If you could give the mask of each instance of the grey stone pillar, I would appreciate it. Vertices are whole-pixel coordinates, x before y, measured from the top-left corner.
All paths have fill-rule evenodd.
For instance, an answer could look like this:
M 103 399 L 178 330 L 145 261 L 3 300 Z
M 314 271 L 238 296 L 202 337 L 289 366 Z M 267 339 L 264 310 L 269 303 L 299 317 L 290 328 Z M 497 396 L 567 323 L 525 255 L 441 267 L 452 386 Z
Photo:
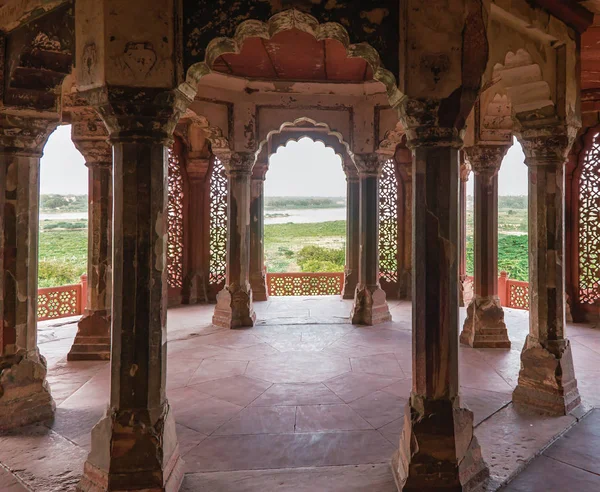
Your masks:
M 0 265 L 2 275 L 0 289 L 0 429 L 5 430 L 52 418 L 55 408 L 46 379 L 46 363 L 37 346 L 38 238 L 39 222 L 39 169 L 42 150 L 47 138 L 58 122 L 47 120 L 0 114 Z
M 385 292 L 380 288 L 379 280 L 379 176 L 387 156 L 381 156 L 374 154 L 355 154 L 355 161 L 359 176 L 360 196 L 360 228 L 359 275 L 351 317 L 353 324 L 373 325 L 391 320 Z
M 359 278 L 359 261 L 360 239 L 360 184 L 358 175 L 356 169 L 346 168 L 347 180 L 346 239 L 346 263 L 344 275 L 344 286 L 342 294 L 342 299 L 354 299 L 355 293 Z
M 264 164 L 254 168 L 251 180 L 250 227 L 250 272 L 249 277 L 254 301 L 266 301 L 268 297 L 265 270 L 264 241 L 264 183 L 267 166 Z
M 571 346 L 565 335 L 565 267 L 563 259 L 564 253 L 565 164 L 576 130 L 569 128 L 546 129 L 526 132 L 520 138 L 526 157 L 525 161 L 529 169 L 529 204 L 528 208 L 529 232 L 529 274 L 530 290 L 529 333 L 521 355 L 521 367 L 518 384 L 513 394 L 513 403 L 556 415 L 563 415 L 570 412 L 580 404 L 580 398 L 575 377 Z
M 217 296 L 217 303 L 213 317 L 213 324 L 229 328 L 249 327 L 254 325 L 256 317 L 252 304 L 252 289 L 249 282 L 250 260 L 250 210 L 251 174 L 255 159 L 254 153 L 221 153 L 217 156 L 222 161 L 228 176 L 228 214 L 227 261 L 226 284 L 224 288 Z
M 474 296 L 467 310 L 467 315 L 460 338 L 461 343 L 478 348 L 510 348 L 511 344 L 504 320 L 504 314 L 498 294 L 498 173 L 503 159 L 509 147 L 505 146 L 487 146 L 479 145 L 464 149 L 475 175 L 474 246 Z

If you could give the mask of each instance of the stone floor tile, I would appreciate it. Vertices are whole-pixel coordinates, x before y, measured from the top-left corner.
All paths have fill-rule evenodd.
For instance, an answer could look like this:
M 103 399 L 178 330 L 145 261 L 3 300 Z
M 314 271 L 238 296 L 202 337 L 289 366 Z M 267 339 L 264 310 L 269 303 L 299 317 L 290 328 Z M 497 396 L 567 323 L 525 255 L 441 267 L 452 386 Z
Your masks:
M 350 407 L 375 428 L 378 429 L 403 416 L 407 399 L 395 395 L 384 391 L 376 391 L 349 404 Z
M 378 429 L 381 435 L 383 435 L 393 446 L 398 447 L 399 443 L 400 437 L 402 433 L 404 422 L 404 418 L 405 408 L 402 411 L 402 417 L 401 417 L 386 425 Z
M 280 352 L 268 343 L 260 343 L 249 347 L 233 350 L 229 349 L 211 357 L 209 359 L 222 360 L 232 360 L 247 361 L 260 359 L 272 355 L 278 354 Z
M 249 378 L 245 376 L 233 376 L 233 377 L 215 380 L 193 385 L 195 390 L 205 393 L 225 401 L 244 407 L 251 403 L 271 386 L 271 383 L 260 380 Z
M 251 404 L 251 406 L 263 406 L 282 405 L 289 406 L 319 404 L 324 404 L 343 403 L 340 398 L 322 383 L 301 383 L 299 384 L 274 384 L 255 400 Z
M 398 381 L 398 379 L 368 374 L 352 372 L 326 382 L 326 386 L 345 402 L 349 403 L 376 391 L 389 386 Z
M 344 404 L 334 404 L 330 405 L 316 405 L 298 406 L 296 412 L 296 432 L 316 432 L 339 431 L 365 430 L 372 429 L 372 426 L 350 407 Z
M 501 490 L 508 492 L 597 492 L 600 488 L 600 476 L 577 468 L 552 459 L 545 456 L 539 456 L 533 462 L 506 487 Z
M 412 389 L 412 379 L 410 378 L 399 380 L 388 386 L 383 387 L 382 390 L 383 391 L 390 393 L 405 400 L 409 400 Z
M 235 436 L 210 436 L 186 455 L 186 470 L 190 472 L 239 470 L 274 469 L 297 467 L 349 465 L 356 464 L 385 463 L 389 465 L 389 461 L 395 448 L 375 430 L 361 431 L 326 433 L 268 434 Z
M 281 406 L 263 407 L 258 406 L 246 408 L 214 432 L 214 435 L 233 435 L 256 434 L 272 434 L 293 433 L 295 424 L 296 408 L 289 406 Z
M 196 371 L 192 375 L 187 384 L 190 385 L 195 385 L 203 382 L 216 380 L 244 374 L 246 370 L 248 363 L 247 361 L 236 361 L 222 360 L 205 359 L 201 363 Z
M 186 492 L 208 491 L 215 492 L 268 492 L 274 491 L 281 492 L 313 492 L 317 491 L 330 492 L 397 492 L 389 464 L 345 466 L 251 471 L 200 473 L 191 473 L 186 476 L 181 491 Z
M 349 360 L 326 355 L 316 352 L 290 352 L 267 357 L 256 361 L 250 361 L 246 375 L 275 383 L 311 383 L 322 382 L 351 370 Z
M 353 372 L 360 372 L 397 378 L 405 378 L 406 376 L 403 372 L 394 354 L 381 354 L 358 358 L 354 358 L 350 359 Z
M 1 467 L 0 468 L 0 489 L 4 492 L 29 492 L 29 490 L 19 481 L 17 477 L 12 474 L 8 471 Z
M 195 392 L 199 397 L 193 398 L 193 393 L 190 393 L 189 398 L 179 401 L 175 401 L 171 400 L 171 405 L 173 409 L 176 422 L 186 427 L 206 435 L 210 434 L 241 411 L 243 407 L 212 397 Z
M 465 387 L 461 387 L 460 396 L 461 394 L 461 403 L 468 408 L 474 413 L 474 425 L 477 425 L 507 405 L 512 401 L 512 392 L 507 392 L 501 393 Z

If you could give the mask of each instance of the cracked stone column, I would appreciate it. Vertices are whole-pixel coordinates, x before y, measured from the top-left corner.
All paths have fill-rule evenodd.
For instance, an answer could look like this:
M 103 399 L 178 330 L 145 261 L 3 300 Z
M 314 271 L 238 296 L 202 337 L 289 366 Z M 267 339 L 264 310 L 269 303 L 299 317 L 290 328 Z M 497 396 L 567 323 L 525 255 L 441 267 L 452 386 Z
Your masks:
M 464 157 L 464 152 L 461 152 L 461 157 L 459 199 L 460 226 L 459 249 L 459 306 L 464 307 L 466 306 L 464 298 L 465 283 L 467 279 L 467 255 L 466 251 L 467 231 L 467 185 L 471 171 L 470 163 Z
M 360 205 L 359 234 L 360 240 L 358 282 L 355 292 L 354 303 L 351 314 L 352 324 L 373 325 L 390 321 L 391 317 L 386 299 L 386 293 L 380 288 L 379 277 L 379 177 L 387 156 L 371 153 L 371 154 L 354 154 L 356 166 L 358 170 L 360 193 Z
M 529 332 L 521 356 L 521 367 L 517 386 L 513 394 L 513 403 L 554 415 L 565 415 L 581 404 L 575 376 L 570 342 L 565 336 L 565 267 L 563 259 L 564 252 L 565 164 L 576 130 L 557 128 L 543 131 L 525 131 L 520 139 L 526 157 L 525 161 L 529 169 L 529 277 L 530 291 Z
M 249 276 L 254 301 L 266 301 L 268 297 L 265 271 L 264 250 L 264 184 L 267 168 L 266 164 L 254 166 L 253 174 L 251 178 L 250 227 L 250 272 Z
M 398 450 L 393 459 L 393 469 L 398 489 L 412 491 L 473 490 L 488 478 L 488 470 L 483 460 L 478 442 L 473 432 L 473 412 L 460 406 L 458 372 L 458 225 L 459 149 L 463 143 L 454 129 L 418 127 L 411 131 L 408 145 L 413 148 L 413 266 L 413 388 L 406 410 L 403 430 Z
M 12 114 L 0 114 L 0 263 L 2 274 L 0 285 L 0 319 L 2 323 L 0 335 L 0 430 L 5 430 L 53 418 L 55 407 L 46 378 L 46 361 L 39 351 L 37 344 L 38 238 L 39 222 L 39 172 L 42 150 L 47 138 L 57 125 L 58 121 L 22 117 Z
M 101 91 L 93 90 L 87 94 L 93 106 L 99 109 L 108 128 L 113 149 L 113 249 L 112 335 L 110 401 L 105 414 L 92 430 L 91 449 L 84 467 L 84 474 L 78 486 L 79 491 L 148 490 L 159 491 L 178 490 L 183 477 L 183 462 L 180 456 L 173 413 L 166 397 L 167 237 L 167 148 L 172 141 L 172 131 L 189 100 L 177 91 L 120 87 L 117 91 L 110 88 Z
M 358 282 L 360 238 L 360 187 L 358 174 L 355 169 L 350 168 L 355 166 L 351 162 L 350 166 L 346 166 L 347 192 L 347 204 L 346 208 L 347 216 L 346 226 L 347 230 L 346 239 L 346 262 L 344 276 L 344 286 L 342 294 L 342 299 L 354 299 L 356 289 Z
M 217 295 L 217 303 L 213 317 L 213 325 L 231 328 L 249 327 L 254 326 L 256 318 L 252 304 L 252 289 L 249 282 L 250 248 L 250 209 L 251 175 L 255 160 L 255 154 L 248 152 L 235 152 L 231 153 L 219 153 L 218 157 L 222 162 L 226 170 L 228 178 L 228 219 L 226 285 Z
M 472 167 L 475 176 L 474 187 L 474 296 L 467 309 L 467 315 L 460 338 L 461 343 L 477 348 L 510 348 L 511 344 L 504 320 L 504 314 L 498 294 L 498 174 L 503 159 L 509 147 L 505 146 L 477 145 L 463 149 Z
M 87 304 L 84 315 L 78 323 L 78 330 L 72 347 L 67 356 L 68 360 L 110 360 L 111 295 L 112 275 L 111 269 L 112 255 L 112 148 L 105 134 L 95 138 L 78 134 L 79 125 L 74 124 L 72 128 L 72 140 L 85 159 L 89 175 L 88 244 L 88 258 L 87 275 L 88 279 Z M 101 134 L 105 133 L 104 124 L 100 121 L 92 123 L 95 128 L 102 128 Z

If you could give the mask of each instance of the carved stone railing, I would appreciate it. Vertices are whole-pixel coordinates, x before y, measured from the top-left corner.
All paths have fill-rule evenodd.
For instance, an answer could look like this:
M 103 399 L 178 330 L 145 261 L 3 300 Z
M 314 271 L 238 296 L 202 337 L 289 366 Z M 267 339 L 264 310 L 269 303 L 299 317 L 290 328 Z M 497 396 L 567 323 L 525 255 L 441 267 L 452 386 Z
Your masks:
M 498 293 L 500 300 L 502 306 L 515 309 L 529 310 L 529 283 L 510 279 L 507 272 L 502 271 L 498 280 Z M 472 285 L 473 281 L 473 277 L 466 277 L 463 287 L 465 307 L 471 302 L 473 295 Z
M 340 295 L 343 289 L 344 276 L 343 272 L 335 273 L 267 273 L 267 283 L 268 291 L 270 296 L 317 296 Z
M 80 284 L 67 285 L 58 287 L 42 288 L 38 290 L 38 303 L 37 307 L 38 321 L 61 318 L 80 315 L 84 312 L 86 306 L 87 292 L 87 275 L 82 275 Z

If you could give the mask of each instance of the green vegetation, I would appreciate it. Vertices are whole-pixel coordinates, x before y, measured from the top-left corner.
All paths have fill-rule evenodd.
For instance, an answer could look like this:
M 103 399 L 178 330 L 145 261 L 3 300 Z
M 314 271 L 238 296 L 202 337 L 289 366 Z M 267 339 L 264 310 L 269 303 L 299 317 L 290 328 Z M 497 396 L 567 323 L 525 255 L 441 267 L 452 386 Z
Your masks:
M 88 208 L 88 199 L 87 195 L 67 195 L 47 194 L 45 195 L 41 195 L 40 204 L 40 210 L 45 213 L 70 212 L 87 212 Z
M 47 219 L 40 222 L 42 231 L 46 231 L 60 229 L 74 230 L 81 229 L 87 229 L 87 220 L 83 219 L 71 220 L 53 220 Z
M 38 275 L 39 287 L 51 287 L 79 283 L 81 275 L 86 272 L 87 262 L 87 229 L 62 230 L 52 229 L 50 231 L 42 230 L 40 234 L 39 249 L 39 266 Z
M 274 209 L 278 210 L 295 209 L 311 209 L 334 208 L 344 208 L 346 205 L 346 201 L 345 197 L 279 197 L 265 197 L 265 209 Z
M 327 248 L 315 245 L 309 245 L 303 247 L 297 254 L 297 262 L 303 272 L 339 272 L 344 270 L 345 262 L 345 249 L 337 249 Z
M 498 242 L 498 271 L 504 271 L 508 272 L 511 279 L 521 281 L 528 281 L 528 235 L 510 235 L 500 234 Z M 473 264 L 474 260 L 473 249 L 473 236 L 467 236 L 467 275 L 473 275 Z

